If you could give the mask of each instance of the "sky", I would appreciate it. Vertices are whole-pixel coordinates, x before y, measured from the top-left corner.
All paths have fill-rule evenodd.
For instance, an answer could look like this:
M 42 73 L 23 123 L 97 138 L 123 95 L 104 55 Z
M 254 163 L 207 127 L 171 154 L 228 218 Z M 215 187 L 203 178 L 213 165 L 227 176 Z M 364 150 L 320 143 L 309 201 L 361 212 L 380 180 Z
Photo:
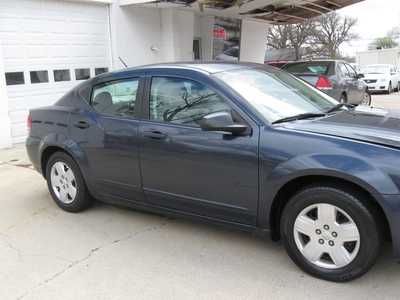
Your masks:
M 338 11 L 341 15 L 345 15 L 357 18 L 358 22 L 355 31 L 361 38 L 348 44 L 344 44 L 341 48 L 342 52 L 350 56 L 355 56 L 356 52 L 367 50 L 368 44 L 376 38 L 379 37 L 385 36 L 388 31 L 394 27 L 400 26 L 400 0 L 366 0 L 359 3 L 349 6 Z

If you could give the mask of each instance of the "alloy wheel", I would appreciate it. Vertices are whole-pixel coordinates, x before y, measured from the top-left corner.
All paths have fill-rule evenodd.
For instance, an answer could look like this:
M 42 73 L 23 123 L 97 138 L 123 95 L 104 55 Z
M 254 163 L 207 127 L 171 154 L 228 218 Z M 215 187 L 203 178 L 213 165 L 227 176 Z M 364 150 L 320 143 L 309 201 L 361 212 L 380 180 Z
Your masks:
M 335 269 L 342 268 L 350 264 L 356 257 L 359 251 L 360 245 L 360 234 L 357 226 L 351 217 L 344 211 L 336 206 L 325 203 L 320 203 L 309 206 L 301 211 L 295 221 L 293 231 L 295 242 L 302 255 L 311 263 L 319 267 L 330 269 Z
M 362 104 L 366 105 L 370 105 L 371 103 L 371 95 L 367 92 L 365 92 L 364 95 L 362 102 Z
M 51 185 L 54 193 L 61 202 L 65 204 L 69 204 L 74 201 L 77 193 L 77 185 L 76 181 L 75 176 L 71 168 L 65 163 L 61 161 L 54 163 L 51 169 Z

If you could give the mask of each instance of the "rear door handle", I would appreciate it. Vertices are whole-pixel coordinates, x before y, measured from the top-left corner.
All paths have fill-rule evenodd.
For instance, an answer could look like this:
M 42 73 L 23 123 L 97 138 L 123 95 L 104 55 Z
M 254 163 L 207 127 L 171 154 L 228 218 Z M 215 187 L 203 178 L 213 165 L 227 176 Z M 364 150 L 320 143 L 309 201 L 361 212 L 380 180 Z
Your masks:
M 154 139 L 160 139 L 158 140 L 165 139 L 167 136 L 168 135 L 157 130 L 151 130 L 147 131 L 144 131 L 143 134 L 144 137 Z
M 76 122 L 75 121 L 74 126 L 81 129 L 85 129 L 89 127 L 90 127 L 90 125 L 87 121 L 81 120 Z

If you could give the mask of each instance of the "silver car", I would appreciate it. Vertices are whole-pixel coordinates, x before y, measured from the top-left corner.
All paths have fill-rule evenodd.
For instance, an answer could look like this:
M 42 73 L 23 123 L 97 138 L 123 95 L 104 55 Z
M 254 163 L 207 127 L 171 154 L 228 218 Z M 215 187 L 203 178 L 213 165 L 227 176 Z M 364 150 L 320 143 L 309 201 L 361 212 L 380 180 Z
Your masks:
M 362 74 L 358 74 L 351 65 L 343 61 L 335 60 L 315 60 L 311 61 L 301 61 L 285 64 L 282 69 L 302 79 L 340 102 L 356 105 L 363 104 L 370 105 L 371 99 L 367 84 L 362 80 L 363 76 Z

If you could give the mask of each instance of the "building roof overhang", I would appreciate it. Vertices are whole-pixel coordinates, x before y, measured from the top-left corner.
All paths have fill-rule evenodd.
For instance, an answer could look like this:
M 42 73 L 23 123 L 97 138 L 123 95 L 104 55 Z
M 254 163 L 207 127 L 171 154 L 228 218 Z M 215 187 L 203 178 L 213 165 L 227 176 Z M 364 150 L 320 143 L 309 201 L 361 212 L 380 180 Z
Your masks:
M 148 7 L 156 7 L 161 8 L 172 7 L 193 10 L 209 15 L 243 18 L 251 18 L 267 22 L 273 24 L 285 24 L 298 23 L 336 10 L 362 1 L 364 0 L 119 0 L 121 6 L 132 5 L 136 5 Z

